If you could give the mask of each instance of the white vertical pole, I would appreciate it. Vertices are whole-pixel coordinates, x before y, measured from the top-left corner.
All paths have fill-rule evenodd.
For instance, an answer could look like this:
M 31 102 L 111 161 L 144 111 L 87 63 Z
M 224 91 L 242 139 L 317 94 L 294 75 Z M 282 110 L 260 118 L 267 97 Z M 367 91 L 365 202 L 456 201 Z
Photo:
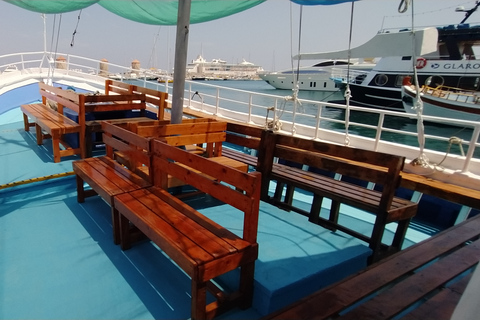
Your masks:
M 185 76 L 187 60 L 188 42 L 189 30 L 190 22 L 191 0 L 179 0 L 178 3 L 177 31 L 176 32 L 175 57 L 174 62 L 174 77 L 172 99 L 171 123 L 181 123 L 183 114 L 184 89 L 185 85 Z

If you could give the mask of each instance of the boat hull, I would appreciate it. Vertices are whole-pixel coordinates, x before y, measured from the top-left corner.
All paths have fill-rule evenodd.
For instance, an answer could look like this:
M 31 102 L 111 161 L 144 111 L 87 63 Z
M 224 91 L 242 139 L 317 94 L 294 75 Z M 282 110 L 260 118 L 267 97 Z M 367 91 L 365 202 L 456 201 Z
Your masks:
M 446 99 L 444 95 L 439 97 L 428 94 L 421 93 L 420 95 L 423 105 L 423 115 L 439 117 L 462 120 L 480 120 L 480 105 L 478 99 L 474 100 L 466 100 L 465 102 L 454 100 Z M 414 99 L 416 99 L 416 95 L 415 88 L 411 86 L 402 86 L 402 93 L 403 97 L 402 100 L 404 109 L 406 113 L 416 114 L 415 110 L 413 109 L 414 103 Z

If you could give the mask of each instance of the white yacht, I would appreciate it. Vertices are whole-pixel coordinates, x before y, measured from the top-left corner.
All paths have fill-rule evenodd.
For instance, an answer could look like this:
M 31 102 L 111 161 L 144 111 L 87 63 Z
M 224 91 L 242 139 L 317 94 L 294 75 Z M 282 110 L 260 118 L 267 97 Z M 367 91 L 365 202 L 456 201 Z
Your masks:
M 367 72 L 375 66 L 374 60 L 354 61 L 343 60 L 328 59 L 307 67 L 302 67 L 297 70 L 286 70 L 275 72 L 259 72 L 258 76 L 269 84 L 277 89 L 281 89 L 290 90 L 294 89 L 295 83 L 296 78 L 299 90 L 319 91 L 337 91 L 343 86 L 332 80 L 332 72 L 334 68 L 337 69 L 347 70 L 348 65 L 353 70 Z
M 252 79 L 256 78 L 257 72 L 263 71 L 262 67 L 254 64 L 243 59 L 241 63 L 234 64 L 228 63 L 224 60 L 220 59 L 212 59 L 211 61 L 207 61 L 201 54 L 195 59 L 192 62 L 187 64 L 186 71 L 187 77 L 194 80 L 205 80 L 248 79 Z

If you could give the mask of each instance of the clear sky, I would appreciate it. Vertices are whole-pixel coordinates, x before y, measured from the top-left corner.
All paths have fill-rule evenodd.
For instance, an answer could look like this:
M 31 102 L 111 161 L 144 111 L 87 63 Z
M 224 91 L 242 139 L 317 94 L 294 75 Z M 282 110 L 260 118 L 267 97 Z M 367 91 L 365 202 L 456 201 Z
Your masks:
M 188 57 L 189 62 L 201 53 L 209 61 L 215 58 L 234 63 L 241 62 L 243 58 L 250 62 L 260 65 L 267 70 L 278 70 L 292 67 L 290 56 L 297 53 L 299 45 L 298 41 L 300 13 L 300 6 L 285 0 L 269 0 L 263 4 L 235 15 L 204 23 L 191 25 L 190 31 Z M 142 24 L 124 19 L 109 12 L 97 4 L 83 10 L 78 20 L 79 12 L 73 12 L 60 15 L 47 15 L 47 49 L 61 53 L 79 55 L 94 59 L 106 59 L 113 64 L 128 65 L 135 59 L 139 60 L 143 68 L 154 67 L 164 69 L 171 69 L 173 65 L 175 26 L 158 26 Z M 300 52 L 316 52 L 348 49 L 351 2 L 338 5 L 326 6 L 303 6 L 302 28 L 300 48 Z M 19 52 L 44 51 L 43 22 L 40 14 L 22 9 L 0 0 L 0 55 Z M 372 37 L 382 28 L 407 27 L 411 26 L 411 7 L 407 13 L 401 14 L 397 10 L 401 0 L 363 0 L 355 3 L 352 42 L 352 46 L 360 45 Z M 463 6 L 468 10 L 475 5 L 475 0 L 414 0 L 415 26 L 444 25 L 460 23 L 465 13 L 454 12 L 456 7 Z M 468 22 L 473 23 L 480 21 L 480 10 L 471 16 Z M 71 38 L 78 21 L 73 47 Z M 52 40 L 52 34 L 56 36 L 59 31 L 59 41 Z M 302 65 L 314 64 L 314 61 L 305 61 Z M 53 28 L 54 21 L 58 22 L 57 27 Z M 60 18 L 62 23 L 58 29 Z

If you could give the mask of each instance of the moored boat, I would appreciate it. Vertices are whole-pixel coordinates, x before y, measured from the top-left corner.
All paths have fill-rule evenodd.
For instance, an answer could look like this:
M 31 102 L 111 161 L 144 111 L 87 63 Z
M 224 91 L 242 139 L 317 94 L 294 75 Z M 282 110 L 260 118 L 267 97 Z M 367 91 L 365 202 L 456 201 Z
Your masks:
M 391 110 L 403 110 L 401 95 L 401 88 L 404 77 L 413 77 L 413 66 L 417 69 L 418 80 L 420 85 L 440 85 L 458 88 L 462 90 L 479 90 L 478 83 L 480 66 L 480 62 L 475 54 L 475 50 L 480 44 L 480 25 L 460 24 L 437 27 L 438 35 L 436 51 L 418 56 L 416 61 L 412 63 L 412 55 L 403 55 L 382 57 L 374 68 L 361 79 L 352 79 L 350 86 L 352 97 L 351 102 L 357 105 L 371 107 L 379 107 Z M 400 32 L 411 32 L 407 29 Z
M 291 90 L 295 89 L 295 85 L 298 86 L 298 90 L 315 91 L 339 91 L 344 85 L 335 82 L 332 78 L 332 73 L 335 68 L 344 71 L 348 66 L 352 71 L 367 72 L 374 68 L 375 63 L 371 62 L 350 61 L 341 59 L 337 60 L 332 60 L 328 60 L 322 61 L 308 67 L 301 67 L 296 70 L 290 70 L 266 72 L 259 72 L 258 76 L 269 84 L 277 89 Z
M 424 85 L 419 91 L 423 106 L 422 113 L 424 115 L 454 119 L 477 121 L 480 120 L 480 110 L 479 91 L 468 90 L 444 86 L 432 87 Z M 417 90 L 415 86 L 411 85 L 404 85 L 402 88 L 402 100 L 405 112 L 415 114 L 414 106 L 417 98 Z

